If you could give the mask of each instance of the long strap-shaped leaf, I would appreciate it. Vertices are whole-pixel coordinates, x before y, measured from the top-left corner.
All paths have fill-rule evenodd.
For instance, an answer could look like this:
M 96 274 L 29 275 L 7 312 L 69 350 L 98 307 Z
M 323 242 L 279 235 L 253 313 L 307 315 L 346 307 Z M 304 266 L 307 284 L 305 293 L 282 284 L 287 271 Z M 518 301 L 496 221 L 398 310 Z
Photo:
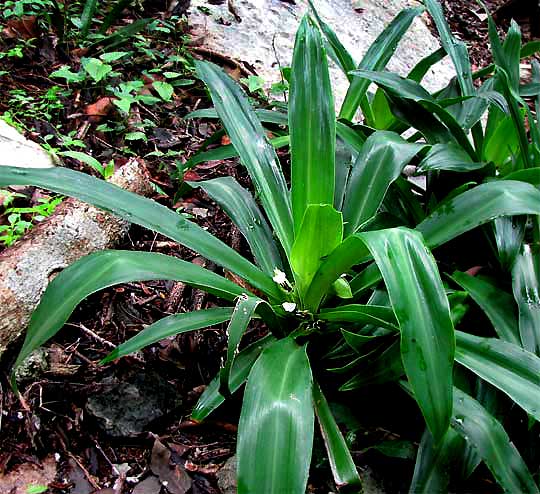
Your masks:
M 107 355 L 100 363 L 103 364 L 130 354 L 140 350 L 145 347 L 157 342 L 165 338 L 183 333 L 208 327 L 228 321 L 233 313 L 233 308 L 211 308 L 194 312 L 175 314 L 164 318 L 148 326 L 136 335 L 120 345 Z
M 497 481 L 507 493 L 527 493 L 536 494 L 540 492 L 527 466 L 501 424 L 491 415 L 475 400 L 457 388 L 454 388 L 454 406 L 452 420 L 452 428 L 462 435 L 465 440 L 474 445 L 476 450 L 490 470 Z
M 238 458 L 238 494 L 281 494 L 286 493 L 301 494 L 305 492 L 311 457 L 314 427 L 314 415 L 312 399 L 312 375 L 305 347 L 298 346 L 290 337 L 277 341 L 264 350 L 250 372 L 245 392 L 239 426 L 237 450 Z
M 229 380 L 241 339 L 247 328 L 259 304 L 265 303 L 261 298 L 245 295 L 241 295 L 238 299 L 227 330 L 228 343 L 227 348 L 227 357 L 224 365 L 220 372 L 220 384 L 219 393 L 226 397 L 230 397 L 231 392 Z
M 501 180 L 501 181 L 485 183 L 467 191 L 446 202 L 436 210 L 416 227 L 423 235 L 428 246 L 434 248 L 472 229 L 500 216 L 511 216 L 527 214 L 540 214 L 540 192 L 533 186 L 527 183 L 510 180 Z
M 402 98 L 419 103 L 429 111 L 437 116 L 451 132 L 454 138 L 473 159 L 476 159 L 476 154 L 465 132 L 458 121 L 454 117 L 451 113 L 441 106 L 439 102 L 432 96 L 419 84 L 414 81 L 401 77 L 399 75 L 387 72 L 379 72 L 363 70 L 356 70 L 353 74 L 368 80 L 374 82 L 390 94 L 394 94 Z
M 343 227 L 342 214 L 328 204 L 312 204 L 307 207 L 302 224 L 296 233 L 296 238 L 291 252 L 290 261 L 296 283 L 295 288 L 302 302 L 307 289 L 325 257 L 329 255 L 341 242 L 343 237 Z M 303 305 L 310 311 L 316 308 Z
M 448 491 L 448 486 L 451 462 L 456 459 L 464 444 L 463 438 L 453 429 L 449 429 L 441 442 L 437 445 L 428 429 L 426 429 L 423 435 L 418 449 L 412 481 L 408 492 L 415 494 L 446 494 Z
M 214 105 L 233 144 L 240 156 L 241 161 L 247 169 L 260 196 L 262 204 L 272 226 L 286 253 L 290 252 L 293 240 L 293 223 L 288 189 L 275 152 L 266 137 L 263 127 L 250 106 L 245 95 L 236 83 L 217 66 L 209 62 L 197 61 L 196 66 L 197 74 L 205 83 L 209 89 Z
M 452 373 L 455 343 L 454 330 L 450 315 L 450 309 L 435 261 L 423 242 L 421 235 L 406 229 L 399 228 L 366 233 L 362 235 L 382 274 L 401 332 L 401 354 L 405 370 L 416 400 L 436 441 L 441 440 L 448 428 L 452 407 Z
M 399 329 L 397 320 L 393 310 L 389 307 L 370 305 L 350 304 L 328 309 L 324 309 L 319 312 L 318 317 L 324 321 L 336 323 L 371 324 L 381 327 L 387 328 L 396 331 Z
M 451 426 L 440 445 L 435 444 L 429 432 L 425 432 L 418 452 L 417 461 L 410 492 L 421 494 L 447 493 L 448 473 L 449 463 L 461 454 L 465 444 L 471 445 L 488 467 L 501 487 L 508 493 L 538 493 L 539 491 L 531 474 L 522 458 L 501 424 L 477 401 L 459 389 L 454 387 L 454 406 L 452 415 Z
M 222 177 L 211 180 L 198 182 L 188 182 L 193 187 L 200 187 L 215 201 L 220 205 L 245 237 L 258 264 L 267 274 L 272 275 L 276 268 L 283 270 L 281 258 L 276 244 L 273 239 L 272 232 L 251 194 L 245 189 L 232 177 Z
M 477 337 L 457 330 L 456 335 L 456 350 L 455 357 L 456 361 L 468 368 L 480 377 L 505 393 L 522 408 L 540 422 L 540 358 L 516 345 L 498 339 Z
M 34 185 L 82 200 L 127 220 L 158 232 L 199 253 L 203 256 L 235 273 L 266 293 L 279 299 L 279 290 L 271 278 L 228 246 L 194 223 L 190 222 L 180 215 L 154 201 L 124 190 L 114 185 L 79 172 L 59 167 L 43 169 L 20 168 L 2 166 L 0 170 L 0 187 L 10 185 Z
M 351 54 L 346 49 L 341 42 L 336 34 L 329 25 L 324 22 L 319 15 L 312 1 L 308 0 L 311 11 L 317 23 L 325 37 L 329 47 L 329 54 L 350 81 L 353 77 L 349 75 L 349 72 L 355 69 L 356 65 Z
M 296 37 L 291 72 L 289 111 L 289 124 L 291 155 L 291 196 L 295 233 L 300 227 L 309 204 L 334 204 L 335 164 L 335 143 L 336 129 L 333 97 L 326 56 L 320 32 L 309 16 L 305 16 L 301 21 Z
M 239 389 L 245 382 L 253 365 L 263 350 L 267 346 L 276 341 L 273 336 L 269 335 L 260 339 L 239 352 L 235 359 L 230 372 L 229 381 L 229 389 L 232 394 Z M 192 420 L 199 422 L 207 418 L 207 416 L 219 407 L 225 400 L 224 396 L 219 392 L 220 384 L 220 378 L 219 373 L 208 385 L 199 399 L 191 415 Z
M 395 51 L 399 42 L 415 18 L 422 12 L 422 8 L 403 9 L 376 39 L 370 46 L 359 65 L 357 69 L 370 70 L 383 70 Z M 344 118 L 348 120 L 352 120 L 359 106 L 362 99 L 365 95 L 370 83 L 369 79 L 355 78 L 350 85 L 340 111 L 340 118 Z
M 483 310 L 491 321 L 498 336 L 504 340 L 517 345 L 521 344 L 518 328 L 518 321 L 516 316 L 515 305 L 511 295 L 503 291 L 488 281 L 471 276 L 465 273 L 456 272 L 452 275 L 452 279 L 468 292 L 472 298 Z
M 404 167 L 424 146 L 420 144 L 409 143 L 396 133 L 384 131 L 378 131 L 368 137 L 351 171 L 345 195 L 343 209 L 343 220 L 345 224 L 345 235 L 355 232 L 363 223 L 371 218 L 378 210 L 390 185 L 397 179 Z
M 57 333 L 66 321 L 78 303 L 92 293 L 115 284 L 137 281 L 161 279 L 181 281 L 185 283 L 204 290 L 227 300 L 232 300 L 246 291 L 230 281 L 195 264 L 162 254 L 126 251 L 103 251 L 82 258 L 61 272 L 49 285 L 31 319 L 24 343 L 14 366 L 17 367 L 30 353 Z
M 540 254 L 537 247 L 524 244 L 520 252 L 517 256 L 512 271 L 512 275 L 513 293 L 519 309 L 519 330 L 522 346 L 529 351 L 540 355 Z
M 348 447 L 344 438 L 337 424 L 326 399 L 318 383 L 314 381 L 313 386 L 313 400 L 315 410 L 328 455 L 329 460 L 335 483 L 338 489 L 345 488 L 359 487 L 361 482 L 360 478 Z

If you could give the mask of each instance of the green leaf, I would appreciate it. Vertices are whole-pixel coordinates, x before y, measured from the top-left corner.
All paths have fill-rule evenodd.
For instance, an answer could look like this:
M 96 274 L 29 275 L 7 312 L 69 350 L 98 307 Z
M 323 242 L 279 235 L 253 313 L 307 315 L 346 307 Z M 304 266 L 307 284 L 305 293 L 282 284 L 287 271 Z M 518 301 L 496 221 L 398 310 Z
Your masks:
M 327 309 L 322 309 L 317 316 L 322 320 L 334 323 L 372 324 L 378 326 L 390 329 L 394 331 L 399 331 L 397 320 L 393 310 L 389 307 L 370 305 L 351 304 Z
M 398 228 L 362 234 L 362 238 L 366 243 L 382 274 L 401 332 L 401 354 L 405 370 L 416 400 L 436 441 L 441 441 L 448 428 L 452 409 L 452 374 L 455 343 L 453 326 L 448 302 L 443 285 L 434 260 L 418 233 L 405 229 Z
M 420 83 L 431 67 L 443 59 L 446 55 L 446 51 L 444 48 L 440 48 L 419 61 L 408 74 L 407 78 Z
M 417 173 L 427 173 L 428 171 L 443 170 L 458 172 L 467 172 L 479 169 L 484 167 L 486 163 L 474 162 L 468 154 L 458 145 L 451 142 L 446 144 L 435 144 L 430 150 L 418 166 Z
M 187 313 L 175 314 L 164 318 L 148 326 L 133 337 L 121 344 L 106 356 L 99 364 L 104 364 L 140 350 L 167 337 L 220 324 L 230 319 L 233 312 L 233 308 L 211 308 Z
M 244 384 L 253 365 L 264 348 L 276 341 L 273 336 L 268 335 L 260 339 L 239 352 L 232 365 L 229 378 L 229 387 L 231 394 L 236 391 Z M 199 399 L 192 413 L 191 418 L 195 421 L 199 422 L 203 420 L 226 400 L 219 392 L 220 382 L 219 373 L 208 385 Z
M 214 160 L 222 160 L 237 157 L 238 153 L 232 144 L 221 146 L 217 148 L 206 151 L 199 152 L 194 155 L 188 160 L 183 165 L 184 170 L 192 168 L 201 163 Z M 275 149 L 278 149 L 289 145 L 290 140 L 288 136 L 280 136 L 270 140 L 270 142 Z
M 307 207 L 312 204 L 334 204 L 335 167 L 335 139 L 336 133 L 333 95 L 328 71 L 327 60 L 320 33 L 309 16 L 305 16 L 300 24 L 296 37 L 292 65 L 289 98 L 289 123 L 291 158 L 291 195 L 295 234 L 299 232 Z
M 103 251 L 82 258 L 61 272 L 49 285 L 43 295 L 40 303 L 32 315 L 23 346 L 14 365 L 15 368 L 33 351 L 57 333 L 66 321 L 78 303 L 92 293 L 115 284 L 136 281 L 160 279 L 176 280 L 204 290 L 227 300 L 232 300 L 246 290 L 228 280 L 197 265 L 173 257 L 152 253 L 121 251 Z
M 145 133 L 141 131 L 135 131 L 131 132 L 128 132 L 128 133 L 124 135 L 124 139 L 130 141 L 141 140 L 145 142 L 147 142 L 147 137 Z
M 309 5 L 317 23 L 325 37 L 329 47 L 329 53 L 331 57 L 337 64 L 349 80 L 353 79 L 348 73 L 356 68 L 355 63 L 350 53 L 346 49 L 330 26 L 323 21 L 319 15 L 312 1 L 308 0 Z
M 226 333 L 228 337 L 227 356 L 225 364 L 220 371 L 220 383 L 219 392 L 225 397 L 230 396 L 231 390 L 229 381 L 231 372 L 236 356 L 241 339 L 247 328 L 259 304 L 265 301 L 256 297 L 252 297 L 245 295 L 241 295 L 238 299 Z
M 84 81 L 86 76 L 81 72 L 72 72 L 70 66 L 64 65 L 58 69 L 52 72 L 48 77 L 55 78 L 64 78 L 68 84 L 71 83 Z
M 401 377 L 404 373 L 403 365 L 400 356 L 400 343 L 396 341 L 380 354 L 377 351 L 377 357 L 369 360 L 366 365 L 362 365 L 361 371 L 350 379 L 340 387 L 340 391 L 352 391 L 367 386 L 377 385 L 395 381 Z M 360 356 L 359 358 L 360 362 L 364 356 Z
M 313 382 L 313 401 L 316 415 L 318 420 L 328 456 L 335 483 L 338 489 L 360 486 L 361 481 L 345 440 L 338 426 L 325 397 L 317 382 Z
M 99 161 L 95 158 L 85 153 L 76 151 L 64 151 L 56 153 L 61 156 L 64 156 L 75 159 L 83 163 L 88 165 L 96 171 L 103 175 L 103 167 Z
M 357 70 L 352 73 L 375 83 L 391 96 L 393 94 L 405 99 L 418 103 L 431 113 L 437 116 L 440 120 L 450 131 L 453 137 L 473 159 L 477 157 L 463 128 L 453 115 L 442 106 L 440 101 L 438 101 L 419 84 L 411 80 L 389 72 L 378 72 L 362 70 Z
M 498 252 L 499 256 L 499 260 L 503 268 L 510 272 L 520 251 L 523 243 L 527 217 L 513 216 L 515 217 L 506 217 L 496 218 L 493 222 L 493 229 Z M 535 169 L 522 170 L 524 171 L 535 170 Z
M 312 375 L 305 347 L 298 346 L 290 337 L 275 342 L 264 350 L 251 370 L 245 392 L 239 426 L 237 450 L 238 462 L 238 494 L 261 492 L 268 494 L 303 493 L 306 487 L 313 443 L 314 414 L 312 400 Z
M 456 340 L 457 344 L 455 358 L 457 362 L 471 370 L 480 377 L 505 393 L 517 404 L 537 420 L 540 420 L 540 358 L 516 345 L 493 338 L 483 338 L 456 331 Z
M 423 234 L 428 247 L 434 248 L 474 228 L 501 216 L 511 216 L 527 214 L 540 214 L 540 192 L 530 184 L 516 181 L 502 180 L 482 184 L 463 193 L 444 203 L 415 228 Z
M 263 128 L 247 101 L 246 96 L 232 79 L 228 76 L 217 66 L 208 62 L 196 61 L 197 74 L 209 88 L 215 107 L 234 146 L 240 155 L 241 161 L 247 169 L 255 185 L 265 211 L 274 230 L 281 243 L 286 254 L 290 252 L 294 236 L 291 210 L 288 189 L 276 155 L 272 147 L 268 142 Z
M 449 477 L 451 464 L 456 458 L 457 454 L 463 447 L 464 441 L 460 435 L 452 429 L 449 429 L 440 443 L 436 444 L 430 432 L 427 428 L 423 434 L 417 454 L 413 476 L 409 492 L 416 494 L 446 494 L 448 490 Z
M 28 169 L 4 166 L 0 171 L 0 186 L 13 185 L 34 185 L 85 201 L 129 221 L 151 229 L 164 235 L 197 252 L 208 259 L 230 270 L 248 281 L 252 285 L 277 299 L 281 299 L 281 293 L 271 278 L 228 246 L 194 223 L 187 220 L 173 211 L 151 200 L 124 190 L 116 186 L 81 173 L 62 168 Z
M 101 61 L 101 60 L 94 58 L 81 58 L 81 64 L 85 72 L 87 72 L 90 76 L 96 83 L 101 81 L 108 74 L 113 70 L 112 66 Z
M 523 348 L 540 356 L 540 255 L 536 246 L 532 246 L 528 244 L 524 244 L 519 254 L 516 258 L 512 271 L 512 282 L 514 298 L 518 305 L 519 311 L 519 332 Z
M 513 344 L 520 345 L 518 326 L 518 322 L 515 311 L 515 304 L 511 295 L 498 288 L 488 281 L 459 272 L 455 272 L 452 276 L 452 279 L 468 292 L 474 301 L 479 305 L 489 318 L 497 334 L 500 338 Z
M 202 188 L 210 197 L 220 205 L 245 237 L 259 266 L 269 275 L 273 275 L 275 268 L 283 270 L 281 258 L 271 230 L 250 193 L 245 189 L 232 177 L 222 177 L 211 180 L 198 182 L 188 182 L 189 186 Z
M 96 12 L 98 0 L 86 0 L 81 16 L 80 21 L 80 38 L 85 39 L 88 34 Z
M 151 84 L 161 98 L 165 101 L 170 101 L 172 96 L 174 92 L 174 87 L 170 84 L 166 82 L 160 81 L 155 81 Z
M 454 388 L 454 409 L 452 419 L 452 428 L 458 432 L 469 443 L 473 444 L 476 450 L 491 471 L 498 484 L 508 493 L 539 493 L 537 485 L 515 446 L 512 443 L 502 425 L 492 416 L 475 400 L 457 388 Z
M 303 299 L 313 277 L 320 266 L 323 259 L 327 256 L 341 243 L 343 235 L 343 226 L 342 215 L 330 205 L 309 205 L 306 210 L 303 222 L 297 233 L 294 245 L 291 251 L 290 260 L 296 283 L 296 288 L 301 299 Z M 315 310 L 316 307 L 305 307 L 309 310 Z
M 362 224 L 372 218 L 378 210 L 390 185 L 398 178 L 405 165 L 424 147 L 420 144 L 413 144 L 406 141 L 397 134 L 385 131 L 377 131 L 367 139 L 351 171 L 345 195 L 343 209 L 343 219 L 345 223 L 345 234 L 348 235 L 355 232 Z
M 26 494 L 41 494 L 47 492 L 49 489 L 47 485 L 44 485 L 35 484 L 27 486 L 26 490 Z
M 116 52 L 110 52 L 101 54 L 99 57 L 103 62 L 110 63 L 116 61 L 128 55 L 130 55 L 130 52 L 120 51 Z
M 376 39 L 370 46 L 359 65 L 357 69 L 370 70 L 383 70 L 393 55 L 399 42 L 414 20 L 423 10 L 422 8 L 409 8 L 401 11 Z M 364 98 L 370 83 L 369 79 L 355 78 L 350 85 L 340 111 L 340 117 L 352 121 L 362 99 Z

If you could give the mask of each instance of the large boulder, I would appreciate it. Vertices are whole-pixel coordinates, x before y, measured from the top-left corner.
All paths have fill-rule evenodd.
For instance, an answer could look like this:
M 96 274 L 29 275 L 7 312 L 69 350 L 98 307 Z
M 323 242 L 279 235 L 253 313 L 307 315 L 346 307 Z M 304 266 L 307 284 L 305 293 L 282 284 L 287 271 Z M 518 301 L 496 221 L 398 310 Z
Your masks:
M 202 0 L 192 0 L 189 19 L 194 39 L 205 48 L 250 66 L 269 84 L 280 80 L 279 67 L 290 65 L 295 33 L 300 19 L 307 7 L 305 0 L 226 0 L 221 3 Z M 418 6 L 419 2 L 403 0 L 389 0 L 382 2 L 375 0 L 313 0 L 320 15 L 333 29 L 358 63 L 371 44 L 388 23 L 404 8 Z M 438 40 L 430 33 L 423 15 L 417 18 L 399 45 L 394 56 L 388 65 L 390 70 L 406 75 L 420 59 L 439 48 Z M 427 87 L 434 90 L 443 87 L 453 75 L 453 68 L 448 60 L 442 60 L 423 79 Z M 343 74 L 335 67 L 331 67 L 332 77 L 335 83 L 336 103 L 340 103 L 344 97 L 348 84 Z

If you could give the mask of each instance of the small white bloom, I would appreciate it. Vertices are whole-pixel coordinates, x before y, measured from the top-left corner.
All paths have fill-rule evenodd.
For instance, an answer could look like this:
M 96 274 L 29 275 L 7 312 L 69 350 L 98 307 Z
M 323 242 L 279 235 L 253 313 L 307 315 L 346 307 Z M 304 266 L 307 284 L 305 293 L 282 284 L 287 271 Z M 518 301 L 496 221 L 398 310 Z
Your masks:
M 293 312 L 296 308 L 296 303 L 290 302 L 284 302 L 282 305 L 283 309 L 287 312 Z
M 59 462 L 61 458 L 61 456 L 57 451 L 55 454 L 54 452 L 54 457 L 56 462 Z
M 277 268 L 275 268 L 274 271 L 273 281 L 281 285 L 286 283 L 287 282 L 286 275 L 285 273 Z

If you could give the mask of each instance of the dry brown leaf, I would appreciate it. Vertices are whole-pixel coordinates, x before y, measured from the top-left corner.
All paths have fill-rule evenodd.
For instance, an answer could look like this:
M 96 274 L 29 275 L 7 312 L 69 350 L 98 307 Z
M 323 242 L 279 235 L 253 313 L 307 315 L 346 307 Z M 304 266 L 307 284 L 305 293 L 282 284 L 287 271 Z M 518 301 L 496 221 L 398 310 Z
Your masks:
M 26 40 L 39 37 L 39 31 L 36 16 L 25 16 L 21 18 L 15 18 L 7 20 L 6 26 L 1 33 L 7 38 L 13 39 L 18 38 L 22 38 Z
M 110 97 L 100 97 L 95 103 L 85 106 L 84 113 L 89 116 L 89 121 L 93 123 L 99 123 L 103 117 L 107 116 L 112 109 L 114 105 L 113 104 L 114 98 Z

